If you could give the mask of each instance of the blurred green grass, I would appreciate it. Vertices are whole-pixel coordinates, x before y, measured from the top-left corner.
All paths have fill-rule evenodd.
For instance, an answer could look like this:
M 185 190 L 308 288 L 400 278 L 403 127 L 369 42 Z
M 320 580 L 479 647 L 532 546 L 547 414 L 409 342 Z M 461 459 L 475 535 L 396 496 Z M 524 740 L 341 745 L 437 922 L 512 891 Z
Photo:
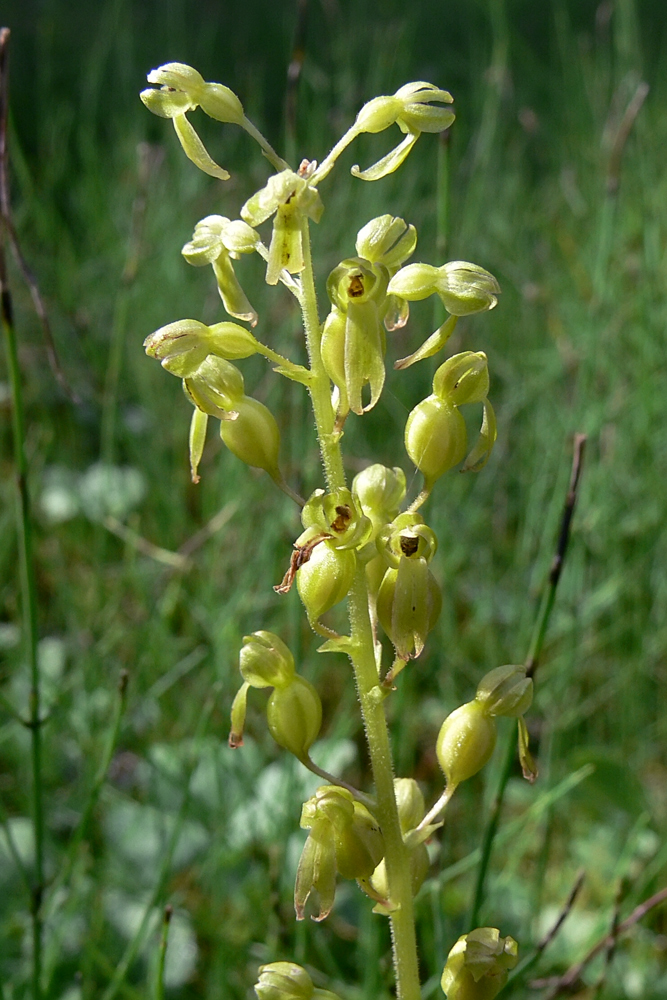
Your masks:
M 353 887 L 341 885 L 333 917 L 323 926 L 295 926 L 291 900 L 301 802 L 313 783 L 279 755 L 265 732 L 260 696 L 252 704 L 244 750 L 226 749 L 228 707 L 238 682 L 236 656 L 244 632 L 272 628 L 288 642 L 326 702 L 324 754 L 358 781 L 369 779 L 349 673 L 342 657 L 317 657 L 295 593 L 279 599 L 270 588 L 282 575 L 299 522 L 289 503 L 210 440 L 198 488 L 187 480 L 188 408 L 179 387 L 140 348 L 148 332 L 178 317 L 222 318 L 208 275 L 185 266 L 179 252 L 197 220 L 215 210 L 231 216 L 267 174 L 246 136 L 201 126 L 212 151 L 234 176 L 223 189 L 182 160 L 169 125 L 148 115 L 136 98 L 149 69 L 173 58 L 231 86 L 272 142 L 320 160 L 363 101 L 412 79 L 427 79 L 453 90 L 459 115 L 446 154 L 426 135 L 399 174 L 373 186 L 352 180 L 345 168 L 371 162 L 380 140 L 360 143 L 321 190 L 328 210 L 313 238 L 322 276 L 353 248 L 356 229 L 380 211 L 402 215 L 420 230 L 416 259 L 438 263 L 435 192 L 446 155 L 450 181 L 445 256 L 476 261 L 498 275 L 504 294 L 496 312 L 466 321 L 451 348 L 487 351 L 500 436 L 490 465 L 475 479 L 452 473 L 440 483 L 427 514 L 440 539 L 437 569 L 445 597 L 442 618 L 422 658 L 403 673 L 391 710 L 398 772 L 416 775 L 431 798 L 441 786 L 432 746 L 443 716 L 469 696 L 484 670 L 523 658 L 554 545 L 575 430 L 590 434 L 570 552 L 540 672 L 531 723 L 542 775 L 533 790 L 512 778 L 505 819 L 510 832 L 494 854 L 482 920 L 518 937 L 526 952 L 556 917 L 580 866 L 588 872 L 582 897 L 539 971 L 563 971 L 610 925 L 619 892 L 623 913 L 665 883 L 667 814 L 665 665 L 667 645 L 665 205 L 665 32 L 660 3 L 519 2 L 419 3 L 311 2 L 295 135 L 286 134 L 283 111 L 296 5 L 129 2 L 6 1 L 2 16 L 12 29 L 12 173 L 15 222 L 45 296 L 63 366 L 83 402 L 73 407 L 53 380 L 26 290 L 12 273 L 29 419 L 28 447 L 38 532 L 41 656 L 50 715 L 45 734 L 49 878 L 55 880 L 105 747 L 121 668 L 130 671 L 128 705 L 109 777 L 67 882 L 47 895 L 48 997 L 89 1000 L 104 994 L 147 905 L 174 904 L 176 915 L 168 962 L 169 996 L 245 998 L 260 962 L 290 957 L 321 970 L 344 998 L 385 997 L 390 976 L 387 931 Z M 465 860 L 477 845 L 495 781 L 493 767 L 457 795 L 418 910 L 424 979 L 432 982 L 466 920 L 473 879 Z M 426 364 L 393 379 L 377 410 L 345 431 L 351 474 L 371 459 L 409 467 L 400 438 L 407 411 L 428 391 L 430 372 Z M 248 385 L 280 418 L 287 477 L 305 493 L 320 485 L 317 454 L 302 391 L 251 362 L 244 367 Z M 21 706 L 26 696 L 18 623 L 8 402 L 3 392 L 0 587 L 5 693 Z M 667 983 L 664 910 L 646 919 L 618 950 L 602 998 L 663 997 Z M 5 1000 L 26 996 L 29 964 L 25 899 L 0 831 L 0 970 Z M 170 569 L 110 534 L 98 521 L 110 489 L 94 472 L 100 458 L 140 474 L 118 479 L 115 514 L 143 538 L 174 551 L 224 508 L 230 519 L 197 550 L 187 570 Z M 14 835 L 29 864 L 27 733 L 0 715 L 0 797 Z M 301 360 L 300 327 L 287 294 L 269 295 L 252 260 L 243 271 L 271 345 Z M 642 80 L 652 87 L 623 148 L 618 191 L 608 193 L 610 156 L 627 107 Z M 154 923 L 120 993 L 144 996 L 158 948 Z M 432 306 L 424 304 L 388 348 L 391 362 L 432 331 Z M 551 802 L 548 795 L 574 773 L 582 782 Z

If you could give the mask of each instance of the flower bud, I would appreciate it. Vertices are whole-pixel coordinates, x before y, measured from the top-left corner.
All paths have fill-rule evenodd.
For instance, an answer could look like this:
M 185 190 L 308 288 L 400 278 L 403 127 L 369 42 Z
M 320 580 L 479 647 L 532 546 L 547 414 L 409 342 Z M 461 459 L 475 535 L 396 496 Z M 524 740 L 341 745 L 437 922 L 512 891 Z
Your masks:
M 267 706 L 267 719 L 270 732 L 276 743 L 302 761 L 319 734 L 322 718 L 322 708 L 319 696 L 313 685 L 299 675 L 294 675 L 290 683 L 275 688 L 270 697 Z
M 244 381 L 241 372 L 231 363 L 210 353 L 201 364 L 184 379 L 184 390 L 194 405 L 210 416 L 215 416 L 225 423 L 230 423 L 229 416 L 230 411 L 236 411 L 244 398 Z
M 221 438 L 230 451 L 246 464 L 267 471 L 273 480 L 280 480 L 280 473 L 278 467 L 278 459 L 280 443 L 280 433 L 276 422 L 270 411 L 262 403 L 251 397 L 243 396 L 233 405 L 238 414 L 237 419 L 222 421 L 220 428 Z
M 402 265 L 404 261 L 413 254 L 417 243 L 417 233 L 414 226 L 406 224 L 403 219 L 386 214 L 371 220 L 357 233 L 356 248 L 358 256 L 371 262 L 384 265 L 391 273 Z
M 479 928 L 460 937 L 450 952 L 441 979 L 441 987 L 448 1000 L 494 1000 L 507 981 L 508 971 L 514 968 L 518 961 L 518 945 L 512 937 L 500 938 L 499 930 L 495 928 Z
M 397 122 L 403 131 L 438 133 L 449 127 L 455 119 L 454 113 L 448 107 L 438 107 L 437 104 L 452 104 L 453 100 L 451 94 L 429 83 L 419 81 L 406 84 L 398 90 L 394 96 L 402 103 L 402 110 Z
M 462 261 L 454 261 L 446 264 L 439 268 L 439 276 L 436 283 L 436 290 L 448 312 L 453 315 L 462 316 L 493 309 L 497 304 L 500 287 L 494 276 L 477 265 Z
M 150 334 L 145 340 L 143 345 L 148 356 L 158 359 L 166 370 L 179 377 L 186 377 L 195 371 L 211 351 L 209 340 L 209 328 L 198 320 L 185 319 L 167 325 Z
M 430 485 L 465 457 L 467 438 L 465 422 L 458 410 L 435 395 L 431 395 L 416 406 L 411 412 L 406 423 L 405 434 L 405 445 L 408 455 Z
M 403 470 L 398 467 L 391 469 L 380 464 L 373 464 L 355 476 L 352 486 L 353 493 L 357 495 L 363 511 L 371 520 L 376 531 L 380 525 L 393 521 L 406 494 L 406 479 Z
M 323 541 L 314 548 L 310 557 L 297 571 L 296 578 L 298 592 L 311 622 L 317 621 L 323 614 L 342 600 L 347 594 L 352 584 L 356 568 L 356 558 L 354 550 L 336 548 L 328 541 Z
M 196 224 L 192 239 L 183 246 L 181 253 L 192 266 L 203 266 L 211 263 L 222 254 L 227 253 L 236 258 L 255 251 L 260 241 L 259 234 L 250 226 L 241 220 L 230 221 L 227 217 L 212 215 L 204 218 Z
M 314 987 L 311 979 L 305 969 L 290 962 L 276 962 L 261 967 L 259 971 L 259 979 L 254 988 L 258 1000 L 313 1000 Z
M 489 387 L 489 378 L 487 356 L 482 352 L 475 353 L 467 351 L 451 357 L 437 369 L 433 381 L 433 392 L 441 399 L 453 405 L 459 406 L 464 404 L 484 401 L 488 395 Z
M 254 687 L 261 688 L 268 686 L 285 687 L 293 682 L 295 675 L 294 659 L 288 647 L 275 633 L 261 630 L 244 637 L 240 657 L 240 671 L 245 681 Z
M 425 804 L 423 795 L 415 779 L 409 778 L 394 778 L 394 788 L 401 831 L 403 835 L 418 826 L 425 813 Z
M 488 761 L 492 755 L 496 739 L 496 728 L 495 721 L 487 715 L 482 704 L 476 700 L 463 705 L 450 714 L 443 723 L 437 739 L 436 752 L 439 763 L 446 777 L 447 786 L 452 789 L 478 772 Z
M 485 712 L 490 716 L 497 716 L 518 717 L 524 715 L 532 703 L 533 691 L 533 680 L 526 676 L 526 668 L 521 665 L 505 665 L 488 672 L 477 687 L 476 699 L 483 707 Z

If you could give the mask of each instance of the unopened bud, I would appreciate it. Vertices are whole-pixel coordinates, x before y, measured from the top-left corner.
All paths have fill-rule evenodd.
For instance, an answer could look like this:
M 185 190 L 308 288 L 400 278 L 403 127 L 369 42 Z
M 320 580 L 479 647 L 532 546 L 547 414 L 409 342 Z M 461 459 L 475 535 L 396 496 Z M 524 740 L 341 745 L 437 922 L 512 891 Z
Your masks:
M 471 263 L 462 261 L 454 261 L 446 264 L 439 268 L 439 275 L 436 285 L 436 290 L 448 312 L 453 315 L 462 316 L 493 309 L 497 304 L 500 287 L 494 276 L 483 268 Z
M 259 971 L 259 979 L 254 988 L 258 1000 L 312 1000 L 314 991 L 313 981 L 306 971 L 300 966 L 290 962 L 276 962 L 261 967 Z
M 441 979 L 441 987 L 448 1000 L 494 1000 L 507 981 L 509 971 L 515 967 L 518 961 L 518 944 L 512 937 L 500 938 L 499 930 L 495 928 L 479 928 L 460 937 L 450 952 Z
M 373 263 L 380 263 L 389 269 L 390 273 L 402 265 L 405 260 L 414 252 L 417 242 L 417 233 L 414 225 L 409 225 L 401 218 L 392 216 L 387 214 L 370 220 L 357 234 L 356 249 L 358 256 Z
M 184 379 L 184 390 L 195 406 L 209 415 L 218 417 L 224 423 L 229 423 L 228 414 L 232 411 L 236 411 L 244 396 L 244 381 L 241 372 L 232 364 L 224 359 L 209 354 L 201 364 Z
M 491 716 L 497 716 L 518 717 L 524 715 L 532 703 L 533 691 L 533 680 L 526 676 L 526 667 L 521 665 L 505 665 L 488 672 L 477 687 L 476 699 L 483 707 L 486 713 Z
M 415 779 L 409 778 L 394 778 L 394 788 L 401 831 L 404 835 L 419 825 L 425 813 L 425 804 L 423 795 Z
M 443 723 L 437 739 L 436 752 L 439 763 L 446 777 L 448 787 L 452 788 L 476 774 L 489 760 L 494 750 L 496 739 L 496 728 L 495 721 L 487 715 L 482 704 L 476 700 L 463 705 L 450 714 Z
M 271 632 L 261 630 L 244 637 L 240 657 L 240 671 L 245 681 L 254 687 L 260 688 L 268 686 L 284 687 L 291 683 L 295 676 L 294 659 L 288 647 L 278 636 Z
M 433 381 L 433 392 L 440 398 L 456 406 L 477 402 L 483 402 L 488 395 L 489 389 L 489 377 L 487 356 L 482 352 L 475 353 L 467 351 L 451 357 L 437 369 Z
M 355 476 L 352 486 L 353 491 L 358 497 L 364 512 L 373 522 L 374 527 L 393 521 L 406 494 L 406 479 L 403 470 L 398 467 L 391 469 L 380 464 L 373 464 Z

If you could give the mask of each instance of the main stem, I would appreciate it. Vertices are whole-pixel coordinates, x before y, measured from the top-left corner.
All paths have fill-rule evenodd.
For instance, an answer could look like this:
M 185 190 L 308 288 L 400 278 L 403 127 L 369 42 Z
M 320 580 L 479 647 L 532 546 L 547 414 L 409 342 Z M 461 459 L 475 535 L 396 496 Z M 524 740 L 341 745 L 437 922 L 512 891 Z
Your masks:
M 384 707 L 384 695 L 380 688 L 375 656 L 365 570 L 360 565 L 348 598 L 352 645 L 351 657 L 365 728 L 376 792 L 376 816 L 383 833 L 390 902 L 394 906 L 390 916 L 397 996 L 400 1000 L 421 1000 L 409 854 L 402 838 L 394 789 L 392 756 Z M 321 331 L 313 275 L 308 222 L 304 219 L 302 231 L 305 268 L 302 273 L 301 300 L 307 346 L 313 378 L 310 389 L 318 436 L 328 487 L 334 489 L 346 486 L 339 437 L 334 432 L 334 414 L 330 396 L 331 385 L 323 366 L 320 349 Z

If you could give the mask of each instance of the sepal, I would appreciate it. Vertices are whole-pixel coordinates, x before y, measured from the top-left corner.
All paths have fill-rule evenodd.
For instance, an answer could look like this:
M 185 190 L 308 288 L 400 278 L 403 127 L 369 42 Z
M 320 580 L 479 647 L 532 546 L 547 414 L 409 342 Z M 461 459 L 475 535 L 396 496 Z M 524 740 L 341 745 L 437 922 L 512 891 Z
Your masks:
M 401 218 L 386 214 L 369 221 L 358 233 L 355 246 L 357 255 L 373 263 L 383 264 L 392 274 L 414 253 L 417 243 L 417 231 L 413 225 L 409 225 Z
M 404 358 L 397 360 L 394 364 L 395 370 L 402 370 L 407 368 L 419 361 L 433 356 L 437 353 L 446 345 L 452 334 L 459 318 L 455 316 L 450 316 L 414 353 Z
M 196 485 L 200 480 L 198 473 L 198 469 L 203 453 L 205 442 L 208 419 L 208 415 L 195 406 L 192 414 L 189 437 L 189 448 L 191 475 L 191 481 Z
M 175 131 L 185 154 L 198 168 L 208 175 L 221 180 L 228 180 L 230 176 L 229 172 L 217 164 L 210 156 L 194 128 L 184 114 L 179 114 L 172 118 Z
M 482 704 L 486 713 L 492 716 L 502 716 L 518 718 L 526 713 L 532 703 L 533 691 L 533 680 L 526 676 L 526 667 L 521 665 L 505 665 L 492 670 L 484 676 L 477 687 L 476 700 Z
M 187 396 L 202 411 L 227 423 L 234 418 L 231 414 L 236 413 L 244 396 L 244 381 L 241 373 L 231 362 L 210 353 L 199 366 L 185 378 L 183 384 Z
M 262 688 L 267 686 L 284 687 L 292 683 L 295 676 L 294 659 L 288 647 L 276 634 L 269 631 L 261 630 L 244 637 L 240 655 L 240 671 L 245 681 L 255 688 Z

